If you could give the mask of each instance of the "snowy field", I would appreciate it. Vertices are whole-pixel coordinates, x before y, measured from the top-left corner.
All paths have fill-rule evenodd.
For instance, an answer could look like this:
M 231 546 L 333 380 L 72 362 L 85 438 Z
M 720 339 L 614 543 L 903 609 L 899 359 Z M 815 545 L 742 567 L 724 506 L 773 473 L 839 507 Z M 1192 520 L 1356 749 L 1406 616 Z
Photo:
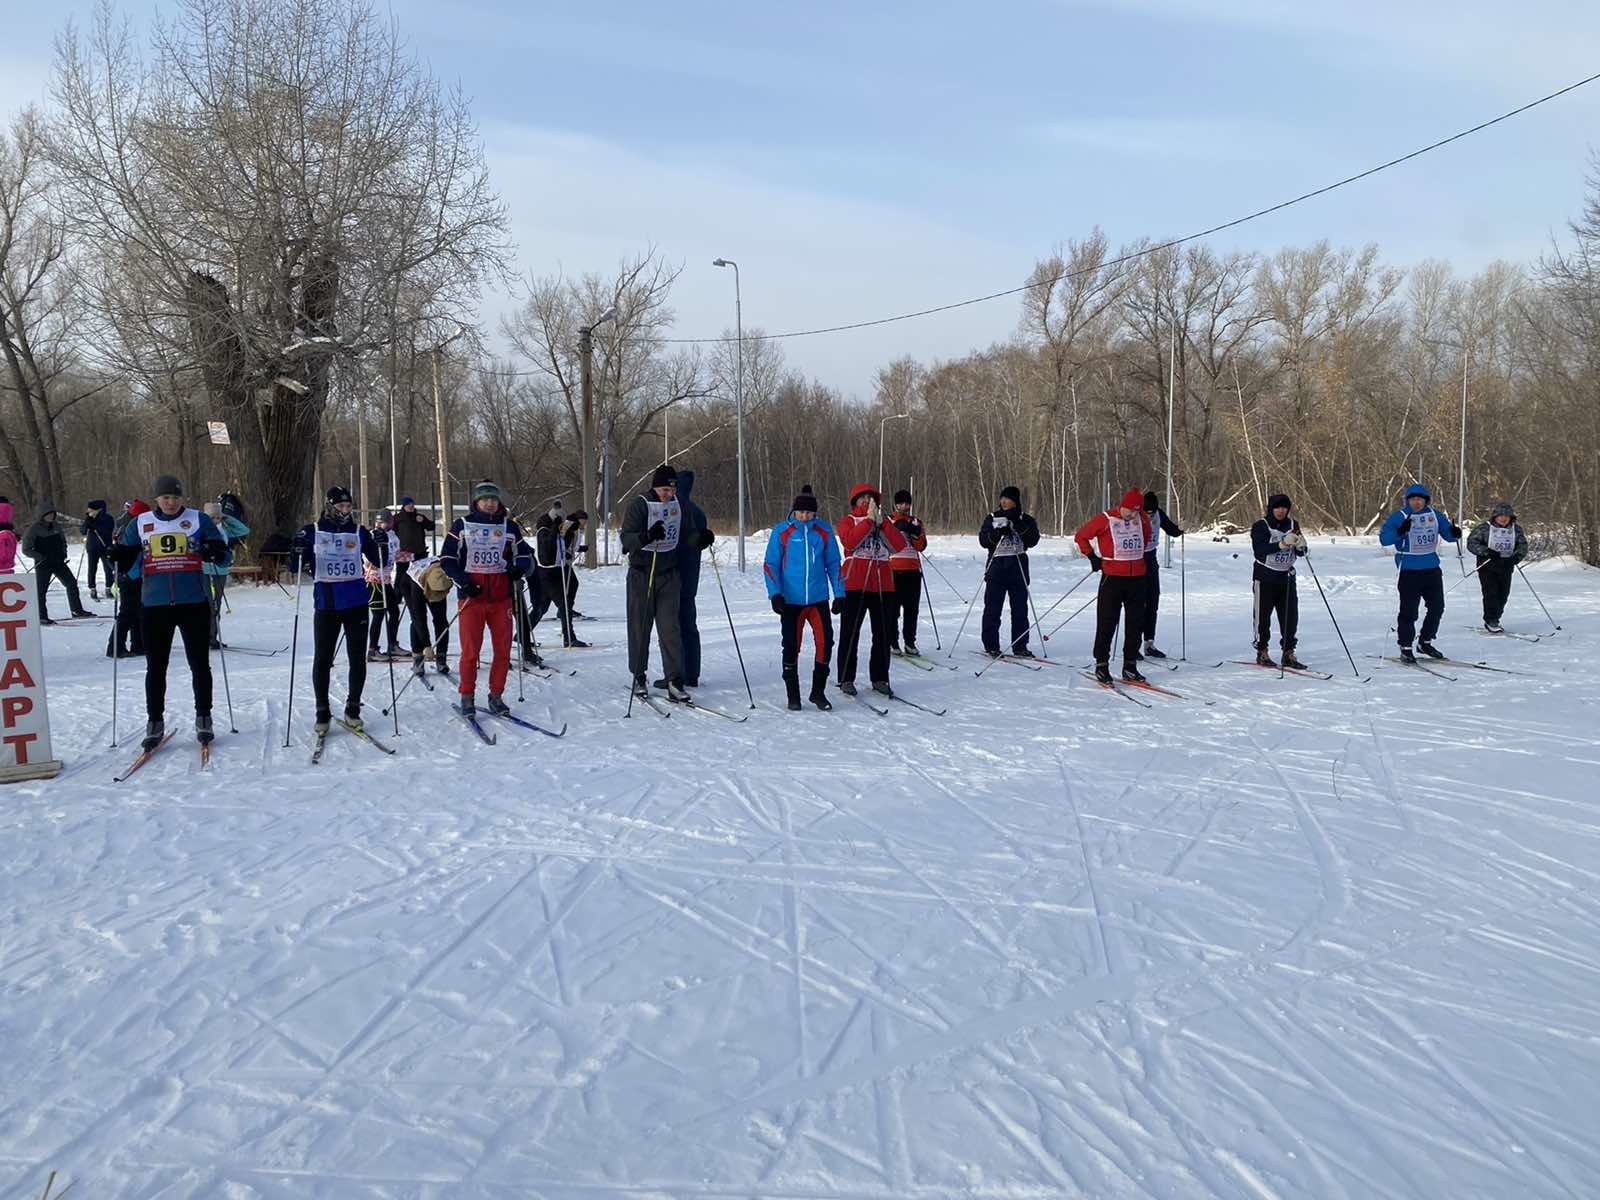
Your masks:
M 525 718 L 572 728 L 557 742 L 500 723 L 492 749 L 449 715 L 446 691 L 406 693 L 392 760 L 336 730 L 321 766 L 309 765 L 309 653 L 301 659 L 292 745 L 284 749 L 288 656 L 227 658 L 238 734 L 229 734 L 218 674 L 218 740 L 210 773 L 198 773 L 186 678 L 175 663 L 168 715 L 181 738 L 123 785 L 142 717 L 141 660 L 123 662 L 120 749 L 112 750 L 104 626 L 45 630 L 58 779 L 0 792 L 0 1197 L 38 1196 L 52 1170 L 77 1200 L 698 1197 L 852 1200 L 1074 1197 L 1582 1198 L 1600 1194 L 1600 751 L 1600 574 L 1568 563 L 1527 569 L 1564 631 L 1537 643 L 1476 634 L 1477 581 L 1450 592 L 1441 647 L 1517 673 L 1457 669 L 1453 682 L 1372 658 L 1392 650 L 1393 564 L 1370 540 L 1313 541 L 1314 559 L 1367 683 L 1354 678 L 1309 575 L 1301 571 L 1302 657 L 1329 682 L 1214 662 L 1249 657 L 1249 542 L 1195 538 L 1187 549 L 1187 664 L 1151 678 L 1183 695 L 1137 708 L 1066 668 L 979 667 L 976 612 L 948 671 L 893 666 L 895 684 L 945 718 L 896 704 L 885 718 L 838 696 L 834 713 L 786 714 L 755 539 L 748 576 L 722 567 L 759 708 L 742 725 L 688 712 L 627 718 L 620 569 L 584 580 L 582 634 L 607 648 L 550 655 L 577 675 L 526 683 Z M 736 714 L 749 711 L 709 560 L 699 599 L 708 657 L 700 697 Z M 233 590 L 227 641 L 268 650 L 289 643 L 292 603 L 275 588 Z M 1041 609 L 1084 572 L 1066 541 L 1048 539 L 1032 559 Z M 966 596 L 982 571 L 975 539 L 938 538 L 933 558 Z M 1532 635 L 1551 630 L 1519 577 L 1505 627 Z M 1051 639 L 1051 655 L 1087 664 L 1092 611 Z M 1167 576 L 1160 645 L 1180 653 L 1177 561 Z M 962 619 L 951 589 L 929 573 L 945 650 Z M 366 718 L 387 737 L 388 670 L 373 668 Z M 1087 583 L 1047 624 L 1091 596 Z

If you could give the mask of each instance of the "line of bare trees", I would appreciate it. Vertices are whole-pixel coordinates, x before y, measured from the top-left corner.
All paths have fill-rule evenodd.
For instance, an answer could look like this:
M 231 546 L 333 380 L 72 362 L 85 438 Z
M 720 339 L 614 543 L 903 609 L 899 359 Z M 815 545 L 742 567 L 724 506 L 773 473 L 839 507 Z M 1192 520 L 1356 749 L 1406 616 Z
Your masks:
M 184 0 L 144 34 L 103 7 L 86 33 L 69 26 L 59 41 L 51 106 L 14 116 L 0 137 L 0 488 L 25 507 L 136 495 L 157 472 L 178 469 L 196 496 L 239 491 L 263 531 L 289 529 L 314 505 L 313 475 L 344 483 L 360 462 L 357 410 L 364 416 L 369 510 L 404 492 L 429 502 L 437 465 L 433 349 L 468 327 L 438 360 L 438 400 L 458 504 L 472 480 L 493 475 L 529 513 L 556 496 L 598 512 L 605 493 L 581 497 L 578 329 L 613 307 L 617 317 L 595 329 L 593 361 L 599 448 L 616 503 L 663 455 L 700 470 L 697 498 L 725 527 L 735 510 L 736 348 L 732 340 L 676 344 L 671 291 L 681 268 L 651 247 L 600 273 L 520 276 L 467 103 L 425 73 L 391 21 L 362 0 Z M 750 510 L 758 527 L 781 515 L 802 482 L 837 509 L 852 482 L 876 478 L 880 422 L 889 415 L 884 488 L 914 485 L 921 513 L 937 528 L 971 529 L 1005 484 L 1017 484 L 1045 527 L 1062 532 L 1130 483 L 1165 491 L 1170 439 L 1173 509 L 1186 522 L 1247 523 L 1271 491 L 1290 491 L 1306 524 L 1354 533 L 1370 528 L 1411 478 L 1423 477 L 1451 510 L 1460 487 L 1471 518 L 1501 498 L 1588 562 L 1600 559 L 1600 174 L 1571 230 L 1536 264 L 1495 264 L 1467 278 L 1431 260 L 1401 271 L 1373 248 L 1296 247 L 1269 255 L 1136 243 L 1114 249 L 1100 231 L 1058 247 L 1031 271 L 1011 339 L 949 360 L 888 362 L 861 403 L 788 366 L 781 342 L 746 329 L 742 376 Z M 510 288 L 518 302 L 495 330 L 478 330 L 473 313 L 487 286 Z M 1467 405 L 1465 473 L 1458 469 L 1463 380 Z M 231 445 L 212 445 L 207 430 L 225 421 Z

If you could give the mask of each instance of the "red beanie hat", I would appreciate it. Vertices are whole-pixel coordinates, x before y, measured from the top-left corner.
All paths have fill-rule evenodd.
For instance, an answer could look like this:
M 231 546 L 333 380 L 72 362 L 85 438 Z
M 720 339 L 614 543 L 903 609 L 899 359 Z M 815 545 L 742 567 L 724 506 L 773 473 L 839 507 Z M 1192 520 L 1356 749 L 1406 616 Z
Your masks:
M 1143 505 L 1143 493 L 1137 488 L 1129 488 L 1121 500 L 1121 507 L 1142 511 Z

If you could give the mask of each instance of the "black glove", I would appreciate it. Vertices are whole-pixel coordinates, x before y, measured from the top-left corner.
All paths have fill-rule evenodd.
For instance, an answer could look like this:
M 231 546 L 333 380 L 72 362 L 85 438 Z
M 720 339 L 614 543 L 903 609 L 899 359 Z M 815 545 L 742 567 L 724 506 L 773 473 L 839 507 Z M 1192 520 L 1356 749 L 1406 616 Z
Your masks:
M 708 527 L 697 532 L 696 537 L 697 548 L 702 551 L 707 549 L 713 544 L 715 537 L 713 533 Z
M 229 548 L 225 542 L 212 539 L 208 539 L 201 542 L 200 556 L 203 561 L 214 564 L 219 564 L 226 560 L 229 554 Z
M 119 543 L 113 547 L 112 554 L 118 567 L 124 570 L 131 569 L 139 560 L 142 553 L 142 548 Z
M 1099 572 L 1102 568 L 1102 559 L 1097 555 L 1092 553 L 1088 556 L 1091 572 Z
M 1398 527 L 1398 534 L 1405 534 L 1409 532 L 1412 524 L 1412 517 L 1406 516 L 1402 521 Z
M 291 541 L 291 549 L 297 553 L 300 553 L 306 550 L 308 546 L 308 540 L 303 529 L 296 532 Z
M 469 598 L 473 598 L 481 595 L 483 590 L 481 586 L 475 582 L 470 580 L 459 585 L 461 592 Z
M 663 540 L 666 536 L 666 528 L 663 522 L 658 520 L 648 529 L 646 537 L 646 542 L 653 543 Z
M 1181 537 L 1185 536 L 1186 531 L 1180 528 L 1172 536 Z
M 527 572 L 525 568 L 515 565 L 511 565 L 506 572 L 508 580 L 514 583 L 520 581 L 526 577 Z
M 1463 532 L 1459 525 L 1452 523 L 1450 530 L 1451 537 L 1458 540 L 1461 538 Z
M 831 607 L 831 612 L 835 615 L 842 615 L 844 608 L 844 597 L 836 597 L 833 601 Z
M 783 616 L 785 613 L 785 603 L 782 595 L 774 595 L 770 597 L 770 604 L 773 611 L 776 615 Z
M 904 536 L 909 539 L 915 536 L 915 528 L 911 520 L 907 518 L 902 518 L 894 522 L 895 528 Z

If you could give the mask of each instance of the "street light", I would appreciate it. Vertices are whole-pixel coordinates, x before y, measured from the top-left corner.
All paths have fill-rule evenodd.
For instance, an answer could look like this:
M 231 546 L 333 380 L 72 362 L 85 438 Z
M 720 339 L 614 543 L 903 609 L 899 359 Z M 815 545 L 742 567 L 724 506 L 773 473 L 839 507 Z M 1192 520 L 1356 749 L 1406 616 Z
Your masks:
M 595 328 L 607 322 L 615 322 L 618 309 L 613 305 L 590 324 L 579 328 L 579 342 L 581 385 L 581 474 L 584 506 L 595 504 L 594 418 L 592 373 L 592 336 Z M 590 536 L 585 553 L 585 566 L 592 569 L 598 565 L 596 539 Z
M 1429 344 L 1460 350 L 1462 355 L 1462 385 L 1458 474 L 1458 502 L 1455 520 L 1458 526 L 1464 515 L 1466 436 L 1468 387 L 1468 350 L 1465 344 L 1441 339 L 1423 338 Z M 1457 543 L 1458 564 L 1465 576 L 1464 558 L 1461 544 L 1458 538 Z
M 884 487 L 885 435 L 885 426 L 888 421 L 898 419 L 909 419 L 910 413 L 900 413 L 887 416 L 880 420 L 880 448 L 879 469 L 877 479 L 878 487 L 881 493 Z
M 451 510 L 447 463 L 445 426 L 443 422 L 440 377 L 440 362 L 444 347 L 467 333 L 466 327 L 458 325 L 457 331 L 432 349 L 432 386 L 435 412 L 437 460 L 440 504 L 442 509 L 442 524 L 447 531 L 451 522 Z M 440 513 L 435 513 L 436 521 L 440 519 Z
M 738 517 L 739 536 L 738 549 L 738 568 L 742 573 L 745 569 L 745 537 L 746 531 L 745 508 L 745 457 L 743 431 L 742 377 L 742 302 L 740 278 L 738 264 L 734 261 L 719 257 L 712 262 L 715 267 L 733 267 L 736 287 L 736 401 Z

